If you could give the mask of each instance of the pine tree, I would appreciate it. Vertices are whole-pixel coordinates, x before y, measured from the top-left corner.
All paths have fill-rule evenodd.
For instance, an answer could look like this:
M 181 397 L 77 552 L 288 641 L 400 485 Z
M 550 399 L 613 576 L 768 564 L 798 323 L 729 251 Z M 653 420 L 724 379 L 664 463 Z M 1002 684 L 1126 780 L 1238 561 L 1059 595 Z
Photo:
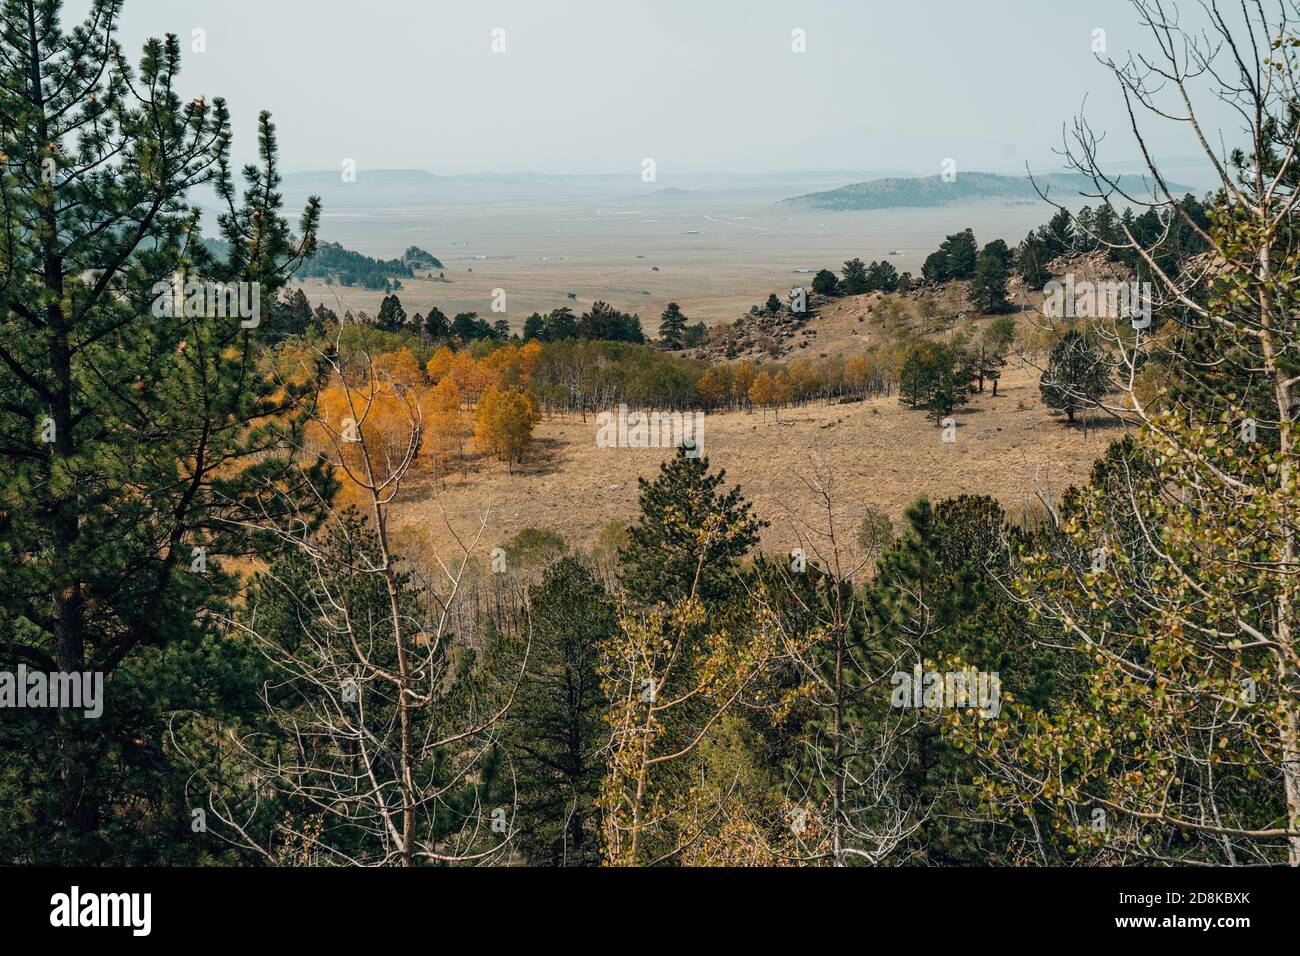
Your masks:
M 983 313 L 996 313 L 1005 311 L 1008 307 L 1007 290 L 1009 253 L 1005 244 L 1001 239 L 985 246 L 978 256 L 975 275 L 971 288 L 971 297 L 973 305 Z
M 937 250 L 929 255 L 924 261 L 921 272 L 923 281 L 930 285 L 940 284 L 951 278 L 948 272 L 948 263 L 946 254 L 941 250 Z
M 269 338 L 277 338 L 289 336 L 302 336 L 314 325 L 314 316 L 309 302 L 302 289 L 295 289 L 277 303 L 265 327 L 265 335 Z
M 0 773 L 0 803 L 15 807 L 18 785 L 35 843 L 6 851 L 6 857 L 83 864 L 148 859 L 159 841 L 184 815 L 179 780 L 187 775 L 163 746 L 167 715 L 177 715 L 175 733 L 242 700 L 232 660 L 217 655 L 206 617 L 232 595 L 234 583 L 220 559 L 250 551 L 248 526 L 294 512 L 313 514 L 301 497 L 309 480 L 328 495 L 324 475 L 299 471 L 288 455 L 302 443 L 298 404 L 314 386 L 271 383 L 259 367 L 255 337 L 290 273 L 314 248 L 318 203 L 310 200 L 293 243 L 281 215 L 275 129 L 266 113 L 259 118 L 259 164 L 246 167 L 242 201 L 229 174 L 229 115 L 222 99 L 183 101 L 173 85 L 183 59 L 176 37 L 147 41 L 138 71 L 128 66 L 114 38 L 119 2 L 95 0 L 88 23 L 64 34 L 56 3 L 6 3 L 0 11 L 0 144 L 5 235 L 0 243 L 0 450 L 0 507 L 8 516 L 0 538 L 0 629 L 4 657 L 48 670 L 102 672 L 112 690 L 98 721 L 69 710 L 43 713 L 20 746 L 2 752 L 23 754 L 26 770 Z M 192 282 L 243 283 L 248 315 L 220 318 L 217 309 L 173 297 L 177 273 Z M 188 190 L 205 182 L 215 186 L 226 258 L 217 258 L 199 240 L 199 213 L 187 203 Z M 130 844 L 110 821 L 130 819 Z
M 958 233 L 948 236 L 940 248 L 945 258 L 945 272 L 947 278 L 965 280 L 973 279 L 976 273 L 978 254 L 978 247 L 972 230 L 968 228 Z
M 1048 366 L 1040 381 L 1040 395 L 1048 408 L 1065 412 L 1069 422 L 1073 423 L 1076 411 L 1096 408 L 1099 400 L 1109 388 L 1109 373 L 1103 357 L 1097 348 L 1086 335 L 1076 330 L 1069 330 L 1051 350 Z
M 676 350 L 681 348 L 683 343 L 683 337 L 688 319 L 683 313 L 676 302 L 670 302 L 662 314 L 660 320 L 659 336 L 664 347 L 670 350 Z
M 972 667 L 989 675 L 998 673 L 1002 691 L 1041 700 L 1056 668 L 1050 656 L 1033 650 L 1024 634 L 1025 621 L 996 579 L 1008 571 L 1010 554 L 1021 538 L 1006 528 L 1003 509 L 991 498 L 962 496 L 933 505 L 923 498 L 906 510 L 907 530 L 881 557 L 874 577 L 864 591 L 871 631 L 866 657 L 887 664 L 908 677 L 918 663 L 926 673 Z M 908 848 L 931 865 L 985 865 L 1002 851 L 1005 842 L 991 824 L 983 823 L 973 783 L 980 769 L 946 739 L 945 712 L 929 709 L 887 710 L 908 729 L 911 746 L 899 748 L 900 798 L 915 814 L 920 824 Z
M 606 702 L 597 670 L 601 644 L 614 635 L 618 625 L 614 604 L 590 569 L 578 558 L 567 554 L 548 567 L 539 583 L 530 586 L 531 635 L 499 637 L 484 656 L 500 688 L 497 695 L 504 702 L 518 679 L 511 707 L 502 725 L 501 744 L 515 773 L 499 800 L 513 802 L 516 785 L 515 824 L 521 849 L 531 863 L 558 866 L 597 865 L 603 855 L 596 802 L 604 769 L 603 753 L 610 740 L 604 720 Z
M 1031 288 L 1041 288 L 1052 276 L 1046 265 L 1051 258 L 1046 242 L 1036 232 L 1030 232 L 1019 246 L 1016 257 L 1016 268 L 1027 286 Z
M 813 278 L 811 286 L 813 292 L 824 296 L 833 296 L 839 294 L 839 281 L 833 272 L 827 269 L 821 269 Z
M 537 340 L 545 341 L 545 321 L 539 313 L 533 312 L 525 321 L 523 329 L 523 338 L 527 341 Z
M 757 542 L 760 530 L 767 524 L 753 516 L 752 507 L 736 486 L 721 493 L 726 471 L 710 472 L 708 458 L 688 456 L 686 448 L 679 448 L 673 459 L 663 464 L 653 482 L 640 478 L 640 520 L 629 531 L 629 544 L 620 553 L 624 589 L 639 603 L 647 605 L 675 601 L 691 593 L 698 577 L 698 597 L 707 605 L 722 598 L 737 586 L 738 562 Z
M 546 316 L 544 340 L 548 342 L 556 342 L 578 337 L 578 327 L 576 319 L 571 308 L 566 306 L 554 310 Z
M 840 283 L 840 291 L 845 295 L 859 295 L 868 291 L 867 272 L 866 266 L 861 259 L 856 257 L 845 262 L 842 271 L 842 279 Z
M 448 322 L 446 316 L 441 309 L 436 306 L 431 306 L 424 318 L 423 330 L 426 336 L 435 341 L 445 337 L 448 333 Z
M 898 274 L 896 268 L 887 261 L 882 260 L 878 262 L 873 261 L 868 268 L 866 279 L 867 290 L 891 293 L 897 291 L 899 282 Z
M 400 299 L 394 294 L 384 296 L 376 320 L 379 327 L 386 331 L 394 332 L 399 331 L 405 327 L 407 320 L 407 315 L 401 304 Z
M 1040 229 L 1040 236 L 1045 245 L 1047 253 L 1049 259 L 1064 255 L 1075 250 L 1076 240 L 1073 219 L 1069 211 L 1062 208 L 1050 219 L 1048 224 Z

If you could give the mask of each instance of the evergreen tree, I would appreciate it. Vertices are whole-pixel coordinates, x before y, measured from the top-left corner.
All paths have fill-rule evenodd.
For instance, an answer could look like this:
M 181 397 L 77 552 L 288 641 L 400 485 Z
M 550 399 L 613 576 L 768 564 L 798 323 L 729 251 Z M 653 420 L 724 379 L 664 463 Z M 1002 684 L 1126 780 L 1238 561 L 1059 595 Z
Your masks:
M 659 337 L 665 348 L 672 350 L 681 349 L 687 319 L 676 302 L 670 302 L 667 307 L 661 315 L 660 322 Z
M 1046 247 L 1047 255 L 1049 259 L 1066 254 L 1075 250 L 1075 229 L 1072 217 L 1068 210 L 1060 209 L 1040 231 L 1040 236 Z
M 1092 218 L 1091 227 L 1093 238 L 1093 246 L 1105 252 L 1109 258 L 1114 258 L 1115 252 L 1110 246 L 1124 241 L 1114 209 L 1108 204 L 1103 204 L 1097 210 Z
M 692 348 L 697 347 L 703 343 L 707 335 L 708 326 L 701 320 L 686 327 L 683 337 L 683 348 Z
M 534 312 L 526 319 L 523 330 L 523 338 L 527 341 L 537 340 L 541 341 L 545 341 L 545 321 L 539 313 Z
M 929 255 L 924 262 L 922 268 L 922 278 L 925 283 L 932 285 L 943 283 L 949 279 L 947 255 L 941 250 L 937 250 Z
M 1094 215 L 1090 206 L 1084 205 L 1075 216 L 1075 247 L 1077 251 L 1084 253 L 1094 252 L 1098 247 L 1094 231 Z
M 739 561 L 757 542 L 760 530 L 767 524 L 756 518 L 737 486 L 721 493 L 726 471 L 710 472 L 707 458 L 689 456 L 687 448 L 679 448 L 673 459 L 663 464 L 653 482 L 640 478 L 640 519 L 629 530 L 629 543 L 620 553 L 623 587 L 639 604 L 671 603 L 691 593 L 698 576 L 697 596 L 707 605 L 724 597 L 736 587 Z
M 551 311 L 545 320 L 545 331 L 544 340 L 548 342 L 557 342 L 578 337 L 578 328 L 577 321 L 571 309 L 566 306 Z
M 1094 409 L 1109 387 L 1109 373 L 1103 357 L 1097 348 L 1085 334 L 1075 330 L 1069 330 L 1051 350 L 1048 366 L 1040 381 L 1040 395 L 1048 408 L 1065 412 L 1069 422 L 1073 423 L 1076 411 Z
M 449 328 L 449 334 L 465 342 L 469 342 L 492 337 L 493 333 L 492 327 L 484 320 L 479 318 L 476 312 L 457 313 Z
M 975 278 L 978 255 L 978 247 L 972 230 L 968 228 L 958 233 L 949 235 L 941 245 L 940 250 L 944 255 L 946 277 L 952 279 L 967 280 Z
M 314 316 L 309 302 L 302 289 L 295 289 L 277 303 L 265 328 L 265 334 L 272 339 L 289 336 L 302 336 L 314 325 Z
M 313 319 L 315 326 L 323 330 L 326 326 L 338 323 L 338 318 L 336 314 L 322 303 L 317 305 L 313 312 Z
M 1005 243 L 1001 240 L 995 240 L 985 246 L 978 256 L 975 275 L 971 290 L 971 297 L 975 307 L 983 313 L 998 313 L 1008 309 L 1007 290 L 1010 254 Z
M 937 424 L 967 399 L 971 379 L 969 369 L 962 363 L 962 357 L 952 345 L 921 340 L 909 350 L 900 371 L 899 380 L 900 402 L 913 408 L 926 407 L 929 416 Z
M 401 304 L 400 299 L 394 293 L 384 296 L 376 320 L 377 325 L 385 331 L 394 332 L 400 331 L 405 327 L 407 320 L 407 315 Z
M 645 339 L 638 316 L 625 313 L 602 301 L 598 301 L 578 319 L 577 331 L 582 337 L 591 339 L 629 342 L 643 344 Z
M 604 768 L 602 753 L 610 739 L 604 720 L 606 702 L 597 670 L 601 647 L 618 629 L 614 603 L 589 568 L 575 556 L 563 556 L 547 568 L 541 581 L 528 589 L 531 612 L 530 645 L 523 636 L 499 637 L 486 656 L 504 704 L 513 688 L 513 702 L 502 727 L 501 744 L 515 773 L 513 779 L 502 778 L 501 801 L 513 800 L 516 787 L 515 825 L 521 849 L 531 863 L 558 866 L 598 865 L 602 855 L 597 797 Z
M 440 308 L 432 305 L 424 318 L 423 330 L 426 336 L 433 340 L 444 338 L 449 332 L 449 326 L 446 316 Z
M 836 296 L 839 292 L 839 281 L 832 271 L 822 268 L 814 277 L 811 284 L 811 289 L 815 293 L 827 296 Z
M 868 291 L 879 291 L 889 293 L 895 292 L 898 288 L 898 274 L 896 269 L 891 263 L 883 260 L 879 262 L 872 261 L 867 271 L 866 282 Z
M 1019 246 L 1016 257 L 1016 267 L 1027 287 L 1038 290 L 1049 281 L 1052 276 L 1046 265 L 1051 258 L 1046 243 L 1038 233 L 1030 232 Z
M 1028 626 L 1018 605 L 1005 595 L 1010 556 L 1020 544 L 1021 536 L 1007 527 L 1001 507 L 991 498 L 963 496 L 933 505 L 923 498 L 906 510 L 907 530 L 883 555 L 864 594 L 873 633 L 871 651 L 876 659 L 894 664 L 907 678 L 918 664 L 926 674 L 968 667 L 999 678 L 999 693 L 1040 702 L 1050 697 L 1059 668 L 1052 653 L 1035 649 L 1026 635 Z M 979 806 L 975 781 L 981 771 L 960 748 L 947 741 L 945 711 L 929 707 L 889 711 L 905 723 L 912 745 L 898 750 L 901 798 L 916 814 L 918 826 L 907 846 L 918 859 L 933 865 L 985 865 L 1004 858 L 1006 839 Z
M 222 319 L 210 300 L 199 308 L 172 295 L 178 272 L 195 282 L 239 283 L 269 311 L 291 270 L 313 251 L 319 204 L 311 199 L 293 241 L 281 215 L 276 132 L 267 113 L 259 118 L 258 164 L 245 167 L 242 201 L 229 174 L 230 119 L 223 100 L 182 99 L 173 85 L 183 59 L 177 38 L 147 40 L 138 71 L 126 64 L 115 40 L 118 0 L 94 0 L 88 22 L 64 34 L 55 3 L 5 3 L 0 12 L 0 142 L 4 218 L 0 223 L 0 450 L 0 670 L 21 662 L 48 671 L 101 672 L 107 697 L 99 720 L 68 709 L 36 711 L 17 739 L 0 740 L 0 805 L 24 808 L 0 850 L 5 859 L 86 864 L 156 861 L 188 817 L 182 783 L 187 774 L 164 743 L 169 731 L 184 738 L 204 719 L 229 719 L 242 702 L 238 659 L 222 655 L 208 616 L 233 596 L 235 583 L 220 559 L 249 553 L 255 540 L 245 528 L 299 510 L 309 518 L 307 481 L 328 495 L 324 475 L 300 472 L 289 456 L 302 444 L 298 405 L 314 383 L 277 390 L 258 365 L 255 339 L 264 311 Z M 223 258 L 204 247 L 188 190 L 206 182 L 216 187 Z
M 868 291 L 867 268 L 861 259 L 856 257 L 845 262 L 842 271 L 842 279 L 840 283 L 840 291 L 845 295 L 859 295 Z

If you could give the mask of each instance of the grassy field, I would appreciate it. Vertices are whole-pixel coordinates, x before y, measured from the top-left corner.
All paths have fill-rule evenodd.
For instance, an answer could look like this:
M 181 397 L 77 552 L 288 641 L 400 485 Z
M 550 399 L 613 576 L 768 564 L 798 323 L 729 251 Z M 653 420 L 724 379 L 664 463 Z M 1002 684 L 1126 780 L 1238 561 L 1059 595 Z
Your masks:
M 733 412 L 706 416 L 704 451 L 713 466 L 727 469 L 727 483 L 738 483 L 760 516 L 771 523 L 761 540 L 764 550 L 783 551 L 798 545 L 800 522 L 822 522 L 805 480 L 818 473 L 832 473 L 835 516 L 840 527 L 856 529 L 867 505 L 881 510 L 898 524 L 904 508 L 921 494 L 939 498 L 965 493 L 993 495 L 1016 517 L 1037 509 L 1037 489 L 1054 501 L 1069 484 L 1084 479 L 1094 460 L 1120 431 L 1099 421 L 1087 432 L 1050 416 L 1039 400 L 1036 371 L 1013 366 L 1004 377 L 996 399 L 988 391 L 957 412 L 956 441 L 947 444 L 923 412 L 906 409 L 892 396 L 845 405 L 810 405 L 783 411 L 779 422 L 772 414 Z M 508 474 L 505 465 L 477 458 L 467 477 L 455 476 L 441 484 L 421 475 L 405 489 L 394 512 L 394 527 L 406 553 L 415 558 L 433 546 L 447 554 L 453 543 L 443 516 L 462 534 L 473 533 L 482 514 L 487 522 L 478 551 L 481 558 L 525 527 L 552 528 L 574 546 L 590 545 L 608 521 L 630 522 L 637 510 L 637 477 L 653 477 L 670 450 L 596 447 L 596 422 L 552 417 L 537 426 L 535 447 L 524 466 Z

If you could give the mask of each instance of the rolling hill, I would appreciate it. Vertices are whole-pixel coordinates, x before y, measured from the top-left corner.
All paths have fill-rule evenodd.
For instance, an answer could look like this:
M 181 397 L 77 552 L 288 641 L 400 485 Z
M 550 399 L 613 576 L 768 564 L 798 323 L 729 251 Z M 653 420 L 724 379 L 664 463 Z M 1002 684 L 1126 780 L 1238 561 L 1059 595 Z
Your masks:
M 1097 191 L 1091 180 L 1081 174 L 1055 174 L 1031 178 L 978 172 L 958 173 L 951 183 L 938 175 L 920 178 L 886 178 L 851 184 L 832 190 L 809 193 L 783 200 L 787 203 L 808 205 L 813 208 L 833 210 L 864 210 L 912 207 L 929 207 L 986 202 L 995 203 L 1041 203 L 1040 191 L 1053 200 L 1075 205 L 1085 196 Z M 1132 195 L 1147 195 L 1150 191 L 1140 176 L 1124 177 L 1123 184 Z M 1193 191 L 1191 187 L 1170 183 L 1171 190 L 1178 195 Z

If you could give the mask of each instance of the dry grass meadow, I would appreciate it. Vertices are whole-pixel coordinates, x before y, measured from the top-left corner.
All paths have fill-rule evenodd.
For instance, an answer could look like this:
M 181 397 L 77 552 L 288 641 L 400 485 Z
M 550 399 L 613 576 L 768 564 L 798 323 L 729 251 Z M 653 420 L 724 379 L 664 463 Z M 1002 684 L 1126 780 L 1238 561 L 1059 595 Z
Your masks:
M 995 496 L 1016 518 L 1038 509 L 1037 491 L 1054 501 L 1069 484 L 1085 478 L 1094 460 L 1120 432 L 1099 420 L 1088 432 L 1051 416 L 1039 401 L 1036 371 L 1009 367 L 995 399 L 988 390 L 958 411 L 956 441 L 947 444 L 923 412 L 906 409 L 892 395 L 846 405 L 809 405 L 782 411 L 780 422 L 771 414 L 735 412 L 705 416 L 704 451 L 712 466 L 726 469 L 728 484 L 739 484 L 759 516 L 769 522 L 761 548 L 780 552 L 798 545 L 801 521 L 825 523 L 805 482 L 811 475 L 831 473 L 837 524 L 852 533 L 868 505 L 887 513 L 898 527 L 904 508 L 920 495 L 941 498 L 965 493 Z M 590 546 L 608 521 L 630 522 L 637 512 L 638 478 L 652 478 L 671 450 L 596 447 L 596 421 L 557 417 L 543 421 L 535 431 L 535 446 L 521 470 L 477 457 L 466 476 L 455 475 L 442 484 L 422 475 L 406 487 L 393 515 L 394 532 L 408 556 L 426 556 L 430 547 L 449 554 L 454 550 L 447 522 L 461 534 L 473 535 L 482 514 L 487 522 L 476 553 L 482 558 L 526 527 L 548 528 L 561 534 L 571 546 Z

